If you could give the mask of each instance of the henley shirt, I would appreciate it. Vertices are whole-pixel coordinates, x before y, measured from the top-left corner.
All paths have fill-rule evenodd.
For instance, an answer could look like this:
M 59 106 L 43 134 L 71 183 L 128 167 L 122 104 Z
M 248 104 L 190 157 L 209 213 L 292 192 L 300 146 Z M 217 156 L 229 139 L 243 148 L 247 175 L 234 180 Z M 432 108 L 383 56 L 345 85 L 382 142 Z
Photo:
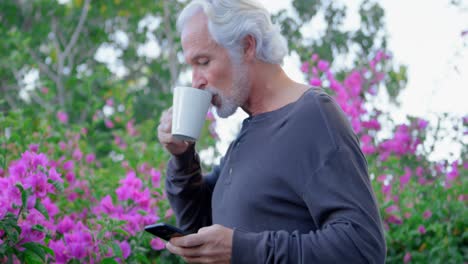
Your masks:
M 202 176 L 199 158 L 193 145 L 185 153 L 171 158 L 168 165 L 166 181 L 166 192 L 180 228 L 190 232 L 197 232 L 200 227 L 218 224 L 234 229 L 231 263 L 384 263 L 386 252 L 385 238 L 375 197 L 367 171 L 367 162 L 360 148 L 359 141 L 342 110 L 332 98 L 320 89 L 309 89 L 296 101 L 273 111 L 251 116 L 244 120 L 239 135 L 230 145 L 228 150 L 218 166 L 209 174 Z

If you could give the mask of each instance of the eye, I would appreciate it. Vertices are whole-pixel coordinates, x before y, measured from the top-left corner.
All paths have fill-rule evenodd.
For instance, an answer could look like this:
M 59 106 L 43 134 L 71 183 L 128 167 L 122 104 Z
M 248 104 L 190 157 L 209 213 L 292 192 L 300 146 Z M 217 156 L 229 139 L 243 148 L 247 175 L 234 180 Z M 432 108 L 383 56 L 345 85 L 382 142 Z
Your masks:
M 208 60 L 210 59 L 204 58 L 198 60 L 198 64 L 204 66 L 208 65 L 210 61 Z

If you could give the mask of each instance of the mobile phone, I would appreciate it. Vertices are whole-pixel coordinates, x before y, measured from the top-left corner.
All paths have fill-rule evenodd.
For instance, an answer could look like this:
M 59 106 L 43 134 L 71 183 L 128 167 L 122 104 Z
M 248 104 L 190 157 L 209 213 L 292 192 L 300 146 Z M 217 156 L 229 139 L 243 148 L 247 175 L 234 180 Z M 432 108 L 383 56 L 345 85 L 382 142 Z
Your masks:
M 157 224 L 149 225 L 144 228 L 145 230 L 146 231 L 150 233 L 167 241 L 168 241 L 173 237 L 184 236 L 190 234 L 174 226 L 164 223 L 159 223 Z

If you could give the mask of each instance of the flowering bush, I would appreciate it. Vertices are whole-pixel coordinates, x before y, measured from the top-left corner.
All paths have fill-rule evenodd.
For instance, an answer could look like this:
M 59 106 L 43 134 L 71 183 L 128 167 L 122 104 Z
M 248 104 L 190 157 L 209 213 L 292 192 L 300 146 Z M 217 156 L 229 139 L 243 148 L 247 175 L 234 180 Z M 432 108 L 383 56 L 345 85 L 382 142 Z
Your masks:
M 5 128 L 0 131 L 0 189 L 0 262 L 27 263 L 152 263 L 157 260 L 164 260 L 173 263 L 181 261 L 174 256 L 161 251 L 165 246 L 164 242 L 143 231 L 144 226 L 160 221 L 175 222 L 163 191 L 162 166 L 157 166 L 167 158 L 154 139 L 150 144 L 144 142 L 142 134 L 147 132 L 137 130 L 132 119 L 127 119 L 124 115 L 116 115 L 112 119 L 96 118 L 87 128 L 70 125 L 67 113 L 61 113 L 42 120 L 38 123 L 31 120 L 27 113 L 11 112 L 9 116 L 0 116 L 0 127 Z M 107 121 L 115 124 L 112 126 L 100 126 Z M 106 144 L 94 144 L 99 140 L 108 140 Z
M 393 125 L 384 121 L 391 120 L 389 114 L 379 109 L 379 105 L 372 102 L 387 79 L 387 61 L 392 58 L 383 52 L 378 52 L 366 65 L 347 74 L 341 82 L 331 70 L 329 62 L 321 60 L 318 55 L 313 55 L 310 60 L 303 63 L 301 70 L 309 76 L 310 86 L 324 86 L 334 97 L 348 117 L 361 142 L 361 147 L 368 160 L 373 185 L 380 207 L 387 238 L 387 263 L 411 262 L 424 263 L 459 263 L 466 262 L 468 237 L 466 220 L 468 216 L 466 208 L 468 198 L 467 189 L 467 174 L 468 164 L 465 148 L 462 153 L 461 160 L 435 162 L 428 159 L 430 152 L 426 151 L 424 144 L 426 140 L 430 125 L 427 121 L 419 118 L 409 117 L 407 123 Z M 466 118 L 452 122 L 456 139 L 461 145 L 468 132 L 468 123 Z M 384 127 L 390 131 L 382 131 Z M 436 137 L 436 141 L 441 139 Z
M 97 108 L 92 119 L 75 125 L 76 117 L 71 117 L 63 111 L 41 113 L 41 119 L 33 119 L 35 110 L 27 107 L 0 116 L 0 255 L 0 262 L 33 263 L 178 263 L 180 259 L 162 250 L 165 243 L 142 231 L 144 226 L 160 221 L 173 223 L 174 219 L 163 191 L 164 167 L 168 157 L 157 142 L 155 132 L 158 118 L 137 123 L 132 117 L 130 100 L 116 97 L 105 100 L 98 108 L 107 108 L 109 114 Z M 423 119 L 410 117 L 406 123 L 393 124 L 389 115 L 373 102 L 387 78 L 386 62 L 392 58 L 380 51 L 367 64 L 346 74 L 334 74 L 330 63 L 315 55 L 300 68 L 309 76 L 310 85 L 323 87 L 333 95 L 348 117 L 361 142 L 361 146 L 369 161 L 369 170 L 386 232 L 389 263 L 413 262 L 432 263 L 460 263 L 466 261 L 467 227 L 466 203 L 468 198 L 466 174 L 468 166 L 465 149 L 459 160 L 435 162 L 428 159 L 431 149 L 426 147 L 429 134 L 435 126 Z M 204 135 L 198 145 L 200 149 L 213 144 L 213 122 L 205 127 Z M 461 143 L 468 127 L 468 118 L 452 122 L 458 130 L 457 139 Z

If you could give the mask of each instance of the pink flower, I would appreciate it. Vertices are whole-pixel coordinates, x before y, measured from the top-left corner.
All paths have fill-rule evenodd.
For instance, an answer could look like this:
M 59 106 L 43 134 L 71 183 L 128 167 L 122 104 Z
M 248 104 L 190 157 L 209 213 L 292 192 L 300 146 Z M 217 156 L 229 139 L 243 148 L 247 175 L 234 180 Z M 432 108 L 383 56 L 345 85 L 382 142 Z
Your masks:
M 131 197 L 132 191 L 133 193 L 133 188 L 130 187 L 126 185 L 121 185 L 121 186 L 117 188 L 115 192 L 119 201 L 125 201 L 130 199 Z
M 309 62 L 303 62 L 300 68 L 300 70 L 304 73 L 309 73 L 309 69 L 310 65 Z
M 391 213 L 395 212 L 399 210 L 399 207 L 396 205 L 392 205 L 390 206 L 385 209 L 386 213 L 390 214 Z
M 421 224 L 418 228 L 419 233 L 421 234 L 425 234 L 426 232 L 426 230 L 424 226 L 422 225 Z
M 59 142 L 59 144 L 58 144 L 60 149 L 63 151 L 66 150 L 67 146 L 64 142 Z
M 165 244 L 161 239 L 157 238 L 153 238 L 150 243 L 152 248 L 155 250 L 161 250 L 165 248 Z
M 70 216 L 66 216 L 61 220 L 59 221 L 57 227 L 57 231 L 63 234 L 67 233 L 71 230 L 72 230 L 75 224 L 74 223 Z
M 423 176 L 424 170 L 421 166 L 418 166 L 416 169 L 416 175 L 419 177 Z
M 102 210 L 103 208 L 104 213 L 108 214 L 112 214 L 114 212 L 115 208 L 113 204 L 112 199 L 110 195 L 107 195 L 102 199 L 101 204 L 100 203 Z
M 136 136 L 138 133 L 134 126 L 134 120 L 129 120 L 131 121 L 127 122 L 126 127 L 127 133 L 131 136 Z M 212 115 L 211 111 L 208 111 L 207 116 L 208 119 L 209 117 L 210 112 L 211 114 Z M 214 117 L 213 118 L 214 120 Z
M 131 252 L 131 248 L 129 243 L 126 241 L 122 241 L 121 243 L 120 241 L 120 246 L 122 253 L 124 259 L 127 259 L 129 255 L 130 257 Z
M 63 164 L 63 169 L 67 171 L 72 171 L 74 168 L 74 162 L 71 160 L 68 161 Z
M 33 194 L 37 195 L 39 198 L 43 198 L 46 196 L 48 189 L 47 176 L 41 172 L 32 175 L 24 181 L 24 187 L 27 189 L 31 188 L 33 192 Z
M 428 121 L 427 121 L 423 119 L 418 119 L 417 124 L 418 122 L 418 127 L 420 130 L 424 130 L 427 126 L 428 125 Z
M 352 73 L 348 75 L 344 81 L 345 87 L 350 91 L 350 95 L 353 97 L 357 97 L 360 93 L 362 89 L 362 84 L 363 80 L 360 72 L 358 71 L 353 71 Z
M 411 176 L 411 169 L 407 167 L 405 169 L 405 174 L 400 177 L 400 188 L 404 188 L 410 180 Z
M 316 87 L 321 87 L 322 85 L 322 81 L 318 78 L 311 78 L 309 82 L 310 85 Z
M 114 104 L 114 103 L 113 99 L 107 99 L 106 101 L 106 105 L 109 106 L 113 106 Z
M 134 188 L 138 189 L 142 187 L 142 183 L 141 179 L 137 178 L 135 171 L 132 170 L 127 173 L 126 178 L 119 181 L 120 184 L 123 185 Z
M 96 158 L 95 154 L 88 154 L 87 156 L 86 154 L 85 161 L 89 164 L 90 164 L 94 162 Z
M 425 219 L 429 219 L 432 215 L 432 212 L 430 210 L 426 210 L 423 214 L 423 218 Z
M 390 195 L 392 191 L 392 185 L 390 184 L 386 184 L 382 185 L 382 193 L 385 195 Z
M 29 146 L 29 150 L 32 152 L 37 153 L 38 149 L 39 149 L 39 145 L 37 144 L 32 144 Z
M 111 120 L 107 119 L 105 119 L 105 126 L 108 128 L 113 128 L 114 126 L 113 122 Z
M 410 262 L 412 257 L 411 256 L 410 252 L 406 252 L 406 253 L 403 260 L 404 260 L 404 263 L 406 263 Z
M 381 175 L 377 177 L 377 181 L 382 183 L 385 182 L 386 178 L 387 180 L 387 175 Z
M 64 240 L 60 240 L 56 241 L 50 241 L 48 247 L 53 250 L 55 254 L 55 262 L 60 264 L 62 263 L 64 264 L 68 262 L 69 258 L 67 255 L 68 251 L 68 250 L 63 241 Z
M 397 216 L 393 215 L 391 215 L 387 218 L 387 222 L 392 223 L 397 225 L 401 225 L 403 222 L 401 218 Z
M 63 181 L 60 174 L 56 171 L 56 168 L 50 168 L 48 174 L 49 178 L 54 181 L 60 182 L 64 182 Z
M 67 172 L 65 177 L 68 183 L 72 183 L 74 182 L 76 178 L 75 179 L 75 174 L 72 172 Z
M 80 161 L 82 159 L 83 155 L 83 154 L 79 148 L 77 148 L 73 151 L 72 156 L 72 158 L 77 161 Z
M 57 113 L 57 117 L 59 121 L 60 122 L 65 124 L 68 123 L 68 117 L 67 113 L 63 112 L 64 111 L 60 111 Z
M 160 185 L 161 172 L 159 170 L 155 170 L 153 167 L 150 171 L 151 178 L 153 187 L 159 187 Z
M 10 177 L 11 177 L 16 180 L 18 180 L 26 177 L 27 167 L 26 161 L 20 160 L 10 165 L 9 171 Z
M 313 61 L 317 61 L 319 57 L 319 55 L 314 53 L 311 57 L 312 62 Z
M 329 62 L 328 62 L 324 60 L 319 60 L 318 64 L 317 65 L 318 69 L 323 72 L 327 72 L 329 69 Z
M 43 205 L 46 209 L 50 218 L 54 218 L 59 212 L 59 208 L 51 201 L 49 197 L 46 197 L 42 202 Z
M 455 180 L 459 175 L 458 167 L 458 163 L 459 162 L 455 161 L 451 164 L 451 170 L 447 175 L 447 180 L 450 182 Z
M 379 130 L 381 129 L 381 126 L 377 119 L 373 119 L 369 121 L 366 121 L 362 122 L 363 127 L 370 129 Z
M 149 205 L 150 207 L 151 194 L 148 188 L 146 188 L 143 192 L 139 191 L 135 191 L 132 198 L 139 206 L 145 209 L 149 210 L 150 209 Z

